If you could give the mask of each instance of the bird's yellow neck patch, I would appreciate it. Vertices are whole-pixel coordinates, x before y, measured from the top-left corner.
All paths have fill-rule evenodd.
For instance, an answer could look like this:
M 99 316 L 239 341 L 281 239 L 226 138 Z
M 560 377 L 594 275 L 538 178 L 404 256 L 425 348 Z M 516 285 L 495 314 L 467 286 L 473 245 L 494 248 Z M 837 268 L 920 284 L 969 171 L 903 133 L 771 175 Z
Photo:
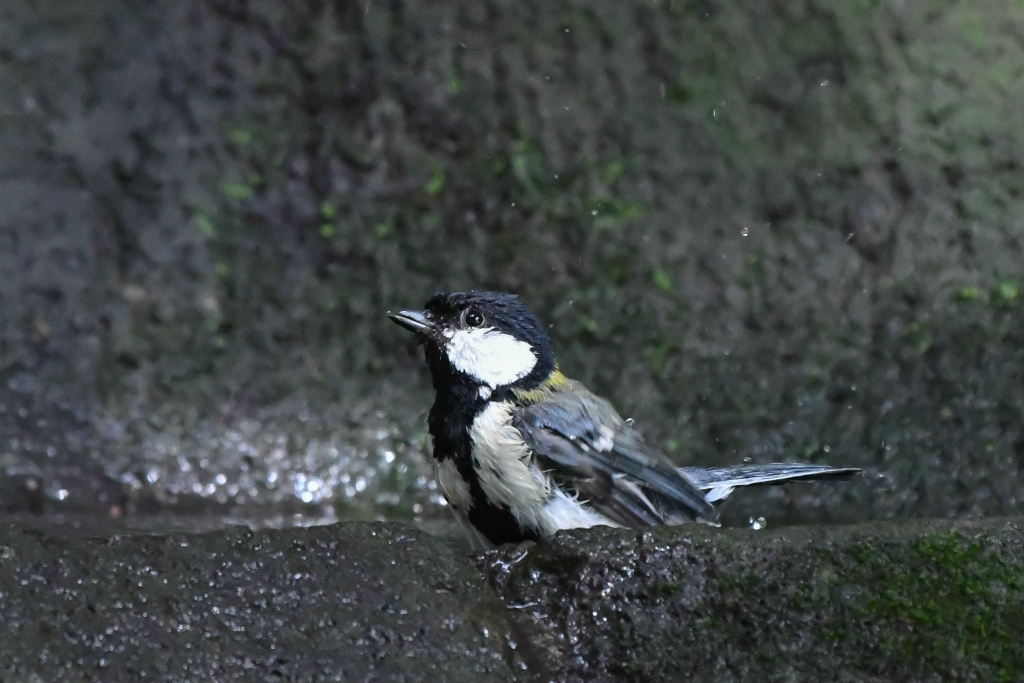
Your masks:
M 512 393 L 519 402 L 526 404 L 535 403 L 541 400 L 552 391 L 556 391 L 565 387 L 570 381 L 564 376 L 556 366 L 554 370 L 545 381 L 536 387 L 531 389 L 513 389 Z

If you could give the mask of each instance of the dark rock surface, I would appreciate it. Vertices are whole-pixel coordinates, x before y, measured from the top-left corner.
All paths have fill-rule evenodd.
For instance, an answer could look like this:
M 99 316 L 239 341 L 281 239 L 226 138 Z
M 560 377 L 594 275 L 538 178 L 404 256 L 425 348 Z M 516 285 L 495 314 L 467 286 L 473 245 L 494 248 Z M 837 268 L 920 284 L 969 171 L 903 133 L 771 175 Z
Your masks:
M 1024 530 L 1020 519 L 971 522 L 881 524 L 768 531 L 725 531 L 691 526 L 640 532 L 600 529 L 557 536 L 539 545 L 498 551 L 473 559 L 465 546 L 431 537 L 404 525 L 352 523 L 319 528 L 252 532 L 234 529 L 201 535 L 138 536 L 93 540 L 58 539 L 12 526 L 0 528 L 0 681 L 215 680 L 278 681 L 745 681 L 1020 680 L 1024 673 Z

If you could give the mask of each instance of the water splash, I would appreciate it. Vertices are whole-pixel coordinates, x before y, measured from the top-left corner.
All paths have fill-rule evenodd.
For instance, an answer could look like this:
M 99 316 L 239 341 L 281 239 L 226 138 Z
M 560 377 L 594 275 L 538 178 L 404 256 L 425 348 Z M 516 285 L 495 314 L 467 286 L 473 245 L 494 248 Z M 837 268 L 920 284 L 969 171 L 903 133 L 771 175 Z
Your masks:
M 362 405 L 312 408 L 304 400 L 253 415 L 215 419 L 180 411 L 149 420 L 138 447 L 109 465 L 108 473 L 123 483 L 137 499 L 154 497 L 163 509 L 186 507 L 191 503 L 231 506 L 332 506 L 361 517 L 407 517 L 439 514 L 445 505 L 434 484 L 425 452 L 424 426 L 415 412 L 396 411 L 399 417 Z

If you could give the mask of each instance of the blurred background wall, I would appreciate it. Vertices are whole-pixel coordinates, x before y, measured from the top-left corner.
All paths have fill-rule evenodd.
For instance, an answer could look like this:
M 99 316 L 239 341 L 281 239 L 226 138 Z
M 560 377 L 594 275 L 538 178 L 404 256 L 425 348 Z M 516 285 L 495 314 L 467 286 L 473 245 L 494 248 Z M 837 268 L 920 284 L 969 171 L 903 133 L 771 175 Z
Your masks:
M 225 0 L 37 2 L 4 0 L 0 12 L 0 504 L 9 511 L 98 510 L 108 514 L 260 504 L 370 509 L 370 514 L 426 514 L 439 503 L 422 462 L 429 385 L 416 348 L 382 316 L 388 308 L 417 305 L 437 289 L 482 287 L 516 291 L 550 324 L 563 369 L 613 398 L 650 439 L 681 463 L 801 460 L 868 467 L 869 475 L 849 488 L 761 493 L 757 508 L 792 521 L 1004 514 L 1024 509 L 1024 14 L 1018 2 L 778 2 L 518 0 L 307 2 Z

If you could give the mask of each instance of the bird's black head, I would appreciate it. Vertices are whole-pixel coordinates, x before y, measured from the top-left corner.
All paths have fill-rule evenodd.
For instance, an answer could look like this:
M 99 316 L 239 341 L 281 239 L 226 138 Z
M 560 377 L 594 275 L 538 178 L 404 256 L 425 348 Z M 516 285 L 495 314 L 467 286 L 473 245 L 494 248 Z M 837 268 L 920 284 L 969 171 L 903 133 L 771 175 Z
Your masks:
M 538 318 L 521 303 L 514 294 L 474 290 L 469 292 L 437 293 L 426 302 L 424 311 L 404 311 L 389 314 L 392 320 L 417 334 L 424 345 L 435 388 L 439 391 L 461 387 L 472 390 L 484 399 L 499 390 L 534 388 L 547 380 L 556 367 L 551 342 Z

